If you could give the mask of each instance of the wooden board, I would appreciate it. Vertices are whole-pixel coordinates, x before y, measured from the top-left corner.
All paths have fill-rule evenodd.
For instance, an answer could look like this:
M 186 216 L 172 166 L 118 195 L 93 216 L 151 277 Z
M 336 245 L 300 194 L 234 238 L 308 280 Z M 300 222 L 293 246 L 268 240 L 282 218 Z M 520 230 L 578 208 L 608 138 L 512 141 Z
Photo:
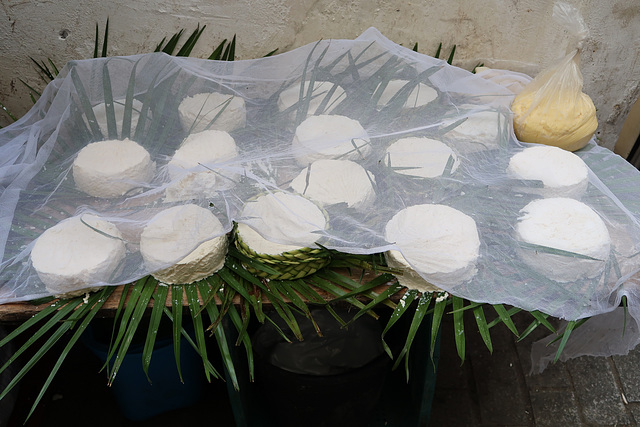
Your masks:
M 10 303 L 0 305 L 0 322 L 5 323 L 19 323 L 33 316 L 54 302 L 53 301 L 38 305 L 27 302 Z M 113 317 L 116 311 L 123 292 L 124 286 L 118 286 L 105 303 L 98 316 L 103 317 Z M 362 276 L 360 271 L 348 273 L 347 269 L 341 269 L 336 271 L 356 281 L 368 282 L 376 277 L 375 273 L 367 272 Z M 320 289 L 314 288 L 318 294 L 322 296 L 326 302 L 335 297 Z M 374 292 L 379 293 L 385 290 L 386 284 L 373 289 Z M 171 291 L 170 288 L 165 305 L 171 307 Z M 188 306 L 186 295 L 183 295 L 183 306 Z M 402 291 L 394 296 L 394 300 L 398 300 L 403 293 Z M 265 298 L 262 303 L 268 305 L 271 303 Z M 237 295 L 235 303 L 240 304 L 240 299 Z M 149 308 L 153 307 L 153 302 L 150 302 Z M 363 301 L 368 299 L 362 297 Z

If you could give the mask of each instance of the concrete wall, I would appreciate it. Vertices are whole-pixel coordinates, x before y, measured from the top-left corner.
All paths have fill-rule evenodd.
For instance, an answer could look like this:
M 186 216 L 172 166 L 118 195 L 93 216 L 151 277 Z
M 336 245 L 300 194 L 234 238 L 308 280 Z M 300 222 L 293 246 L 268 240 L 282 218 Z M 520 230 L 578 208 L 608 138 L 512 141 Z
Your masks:
M 421 53 L 433 54 L 439 42 L 443 42 L 446 53 L 457 44 L 455 64 L 469 69 L 478 62 L 533 73 L 565 54 L 568 38 L 551 18 L 553 0 L 218 0 L 78 1 L 34 1 L 0 0 L 0 101 L 20 116 L 31 106 L 27 92 L 17 78 L 22 78 L 32 85 L 43 86 L 33 69 L 29 56 L 39 59 L 50 58 L 61 67 L 67 60 L 87 58 L 92 56 L 96 22 L 102 33 L 106 19 L 110 18 L 109 55 L 125 55 L 151 51 L 164 36 L 169 36 L 182 27 L 190 31 L 199 23 L 208 25 L 192 56 L 207 56 L 221 40 L 237 34 L 237 58 L 244 59 L 261 56 L 277 47 L 281 52 L 324 38 L 353 38 L 372 25 L 394 41 L 409 47 L 418 42 Z M 582 13 L 590 31 L 582 56 L 582 69 L 585 79 L 584 90 L 593 98 L 598 110 L 599 126 L 598 135 L 602 144 L 612 149 L 630 107 L 640 94 L 640 2 L 636 0 L 570 0 Z M 0 112 L 0 125 L 9 123 Z

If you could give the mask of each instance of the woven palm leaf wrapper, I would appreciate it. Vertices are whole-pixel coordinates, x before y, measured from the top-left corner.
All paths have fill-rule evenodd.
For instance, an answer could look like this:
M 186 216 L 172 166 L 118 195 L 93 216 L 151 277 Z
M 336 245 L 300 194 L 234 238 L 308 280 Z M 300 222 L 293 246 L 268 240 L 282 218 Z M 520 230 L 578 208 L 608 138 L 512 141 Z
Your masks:
M 234 223 L 233 238 L 235 247 L 245 256 L 267 267 L 263 270 L 243 262 L 244 267 L 251 273 L 259 277 L 276 280 L 291 280 L 303 278 L 314 273 L 329 264 L 331 260 L 329 251 L 321 247 L 314 248 L 302 246 L 277 253 L 263 253 L 251 247 L 242 236 L 242 231 L 238 228 L 246 226 L 247 233 L 251 232 L 259 233 L 249 225 Z M 321 213 L 324 218 L 323 229 L 327 225 L 327 213 L 308 199 L 302 196 L 281 193 L 260 196 L 252 201 L 256 202 L 259 198 L 279 198 L 283 201 L 292 200 L 303 200 L 318 209 L 316 213 Z M 286 218 L 278 218 L 278 221 L 286 221 Z M 316 237 L 311 231 L 307 233 Z
M 278 272 L 276 273 L 271 273 L 254 268 L 246 264 L 242 264 L 249 272 L 259 277 L 278 280 L 288 280 L 299 279 L 312 274 L 326 266 L 331 262 L 330 253 L 326 249 L 305 247 L 297 250 L 289 251 L 275 255 L 259 253 L 251 249 L 242 239 L 237 231 L 237 223 L 234 229 L 234 239 L 235 247 L 244 255 L 269 267 Z

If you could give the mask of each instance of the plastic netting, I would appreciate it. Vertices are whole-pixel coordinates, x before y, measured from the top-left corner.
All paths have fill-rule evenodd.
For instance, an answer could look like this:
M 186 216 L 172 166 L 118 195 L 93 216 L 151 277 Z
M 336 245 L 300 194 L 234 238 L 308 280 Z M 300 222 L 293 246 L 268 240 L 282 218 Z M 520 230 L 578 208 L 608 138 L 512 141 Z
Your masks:
M 155 214 L 176 205 L 193 203 L 212 211 L 223 225 L 219 235 L 231 231 L 234 222 L 251 222 L 241 214 L 245 203 L 259 196 L 277 192 L 295 193 L 290 184 L 319 153 L 325 155 L 346 141 L 329 139 L 293 144 L 297 127 L 311 115 L 345 116 L 359 123 L 366 134 L 346 137 L 353 146 L 348 158 L 368 171 L 375 192 L 370 205 L 363 209 L 340 203 L 323 205 L 329 226 L 318 230 L 318 243 L 327 248 L 360 255 L 402 249 L 385 240 L 385 226 L 398 211 L 417 204 L 442 204 L 463 212 L 475 221 L 481 243 L 473 277 L 462 283 L 432 283 L 454 294 L 477 302 L 504 303 L 571 320 L 608 312 L 619 306 L 622 296 L 627 294 L 630 313 L 637 319 L 640 254 L 640 173 L 623 159 L 592 141 L 576 154 L 588 165 L 588 185 L 577 197 L 603 220 L 612 239 L 608 259 L 587 261 L 600 263 L 597 274 L 567 282 L 555 281 L 526 261 L 527 251 L 537 254 L 543 247 L 525 247 L 515 238 L 515 231 L 523 206 L 544 196 L 542 181 L 517 179 L 506 172 L 511 157 L 531 146 L 515 139 L 509 107 L 514 95 L 509 89 L 481 76 L 394 44 L 372 28 L 354 40 L 324 40 L 283 54 L 255 60 L 225 62 L 173 57 L 161 53 L 70 62 L 47 88 L 33 109 L 18 122 L 0 131 L 0 243 L 3 256 L 0 268 L 0 303 L 35 299 L 51 294 L 34 269 L 30 255 L 35 241 L 44 231 L 70 217 L 94 214 L 117 226 L 127 253 L 106 278 L 79 287 L 127 284 L 151 273 L 140 253 L 140 233 Z M 131 138 L 150 153 L 149 178 L 116 177 L 107 187 L 126 183 L 122 196 L 95 197 L 78 188 L 73 169 L 79 151 L 92 142 Z M 457 163 L 448 161 L 438 177 L 411 175 L 412 167 L 394 168 L 386 149 L 400 138 L 425 137 L 445 143 L 457 157 Z M 236 148 L 213 162 L 203 157 L 184 170 L 196 184 L 182 181 L 186 175 L 172 172 L 170 161 L 187 136 L 208 129 L 228 129 Z M 546 255 L 561 261 L 561 269 L 575 269 L 585 258 L 551 249 Z M 266 229 L 263 237 L 287 244 L 287 234 Z M 204 100 L 222 94 L 214 112 L 206 111 Z M 183 101 L 191 96 L 195 103 L 186 114 Z M 196 248 L 203 241 L 192 241 L 189 249 Z

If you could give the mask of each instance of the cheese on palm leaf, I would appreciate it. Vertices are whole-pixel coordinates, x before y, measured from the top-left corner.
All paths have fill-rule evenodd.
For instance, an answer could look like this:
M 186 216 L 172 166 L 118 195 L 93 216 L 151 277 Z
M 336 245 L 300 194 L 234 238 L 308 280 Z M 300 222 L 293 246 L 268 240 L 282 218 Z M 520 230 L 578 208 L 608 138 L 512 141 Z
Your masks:
M 238 174 L 224 168 L 222 164 L 236 157 L 238 153 L 235 141 L 226 131 L 208 130 L 189 135 L 184 141 L 176 152 L 167 166 L 167 170 L 172 181 L 167 187 L 165 195 L 165 201 L 175 201 L 193 199 L 212 196 L 218 191 L 232 187 Z
M 72 170 L 75 183 L 78 189 L 92 196 L 104 198 L 108 198 L 121 196 L 135 188 L 144 187 L 153 178 L 155 171 L 155 163 L 151 161 L 149 153 L 141 146 L 135 142 L 128 139 L 122 140 L 109 140 L 92 143 L 81 149 L 74 161 Z
M 259 254 L 275 255 L 310 247 L 315 247 L 315 242 L 321 238 L 321 232 L 326 228 L 326 219 L 322 210 L 312 202 L 304 197 L 296 195 L 279 192 L 261 196 L 245 205 L 241 214 L 242 220 L 237 226 L 237 233 L 242 240 L 250 249 Z
M 445 170 L 452 174 L 458 167 L 460 162 L 453 150 L 443 143 L 439 141 L 423 137 L 410 137 L 399 139 L 387 148 L 384 161 L 386 165 L 390 167 L 397 173 L 412 176 L 426 178 L 433 178 L 441 176 Z
M 246 111 L 244 99 L 238 96 L 213 92 L 215 93 L 200 93 L 190 97 L 185 98 L 180 104 L 178 108 L 178 113 L 183 129 L 192 133 L 210 129 L 222 130 L 230 132 L 244 126 L 246 122 Z
M 167 284 L 189 284 L 207 277 L 211 275 L 223 267 L 227 250 L 227 238 L 224 228 L 218 219 L 211 211 L 193 204 L 186 204 L 167 209 L 154 216 L 145 227 L 140 237 L 140 251 L 147 267 L 156 279 Z
M 113 283 L 112 277 L 125 257 L 126 249 L 120 232 L 115 225 L 94 215 L 85 215 L 69 218 L 46 230 L 36 241 L 31 252 L 31 262 L 40 279 L 45 285 L 48 291 L 56 295 L 72 296 L 84 293 L 83 289 L 101 283 Z
M 451 207 L 435 204 L 423 204 L 405 208 L 392 217 L 385 227 L 385 239 L 397 246 L 399 250 L 386 251 L 385 256 L 390 267 L 402 269 L 403 274 L 398 276 L 399 282 L 406 287 L 427 292 L 438 290 L 438 285 L 455 286 L 468 280 L 476 274 L 476 262 L 479 255 L 480 242 L 475 221 L 467 215 Z
M 548 197 L 570 197 L 579 199 L 584 193 L 588 184 L 588 168 L 580 157 L 568 151 L 552 146 L 532 146 L 516 154 L 510 159 L 507 172 L 511 177 L 523 180 L 534 180 L 541 181 L 544 186 L 543 188 L 527 187 L 522 190 L 542 195 Z
M 570 198 L 547 198 L 535 200 L 528 204 L 520 211 L 521 215 L 516 226 L 516 239 L 524 244 L 520 251 L 523 260 L 535 270 L 554 280 L 562 282 L 571 282 L 584 278 L 594 277 L 602 272 L 609 257 L 611 240 L 607 227 L 598 214 L 585 204 Z
M 406 99 L 403 105 L 403 108 L 416 108 L 426 105 L 434 100 L 438 97 L 437 91 L 431 87 L 422 83 L 418 83 L 408 94 L 403 92 L 404 93 L 397 94 L 410 82 L 407 80 L 390 80 L 384 89 L 378 101 L 378 105 L 379 107 L 387 105 L 391 101 L 394 96 L 398 95 L 398 99 Z M 408 87 L 404 90 L 408 92 Z
M 292 143 L 294 154 L 299 165 L 306 166 L 317 160 L 324 159 L 363 160 L 371 151 L 369 136 L 359 122 L 350 118 L 339 115 L 319 115 L 309 117 L 297 127 Z
M 317 160 L 308 167 L 303 169 L 300 173 L 291 183 L 291 188 L 300 193 L 324 205 L 330 205 L 340 203 L 345 203 L 350 207 L 357 209 L 362 209 L 370 206 L 376 197 L 373 186 L 374 177 L 358 164 L 348 160 Z
M 345 92 L 343 88 L 330 82 L 322 81 L 315 81 L 310 95 L 309 88 L 310 82 L 306 81 L 302 88 L 302 99 L 301 96 L 301 89 L 300 84 L 292 86 L 280 93 L 277 104 L 279 111 L 285 111 L 293 106 L 292 113 L 296 113 L 297 109 L 307 104 L 307 116 L 313 115 L 317 112 L 323 114 L 329 114 L 346 96 Z M 323 104 L 323 108 L 320 112 L 318 109 Z

